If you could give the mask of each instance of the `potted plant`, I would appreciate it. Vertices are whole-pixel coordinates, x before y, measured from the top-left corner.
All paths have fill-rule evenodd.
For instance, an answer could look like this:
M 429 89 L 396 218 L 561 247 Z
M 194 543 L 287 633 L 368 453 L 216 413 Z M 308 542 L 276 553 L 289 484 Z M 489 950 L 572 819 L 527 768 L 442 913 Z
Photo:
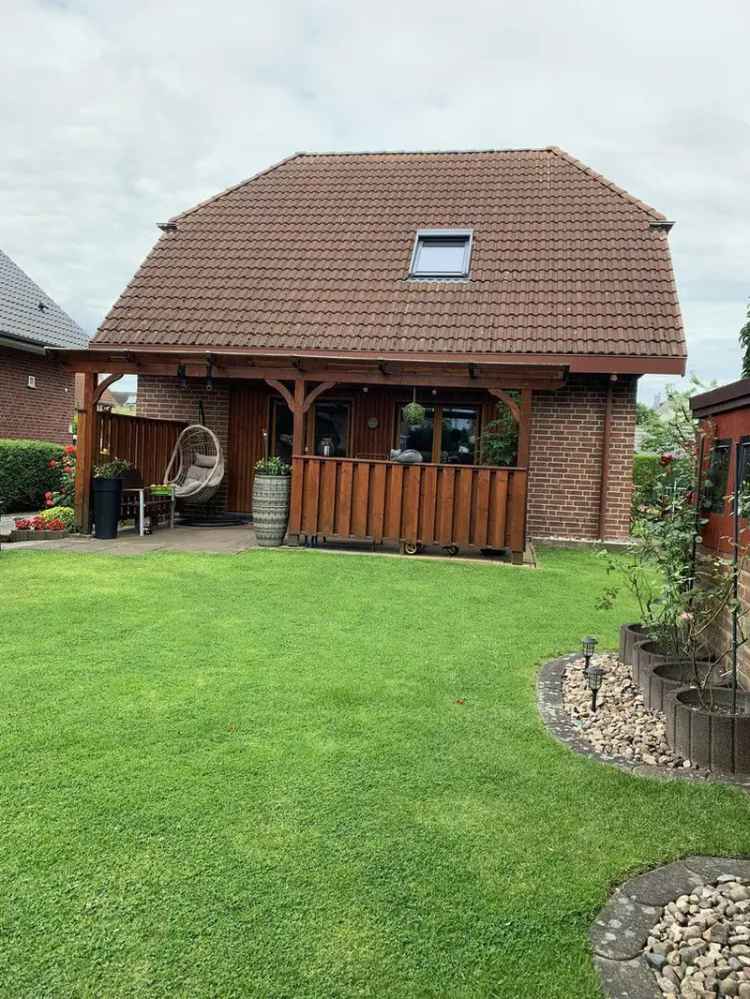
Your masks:
M 421 427 L 425 420 L 426 412 L 425 407 L 416 401 L 416 388 L 413 388 L 413 400 L 406 404 L 402 410 L 403 419 L 407 426 L 414 428 Z
M 277 457 L 267 457 L 256 462 L 253 489 L 253 520 L 258 545 L 265 547 L 280 546 L 283 542 L 287 528 L 289 505 L 291 467 Z
M 99 539 L 112 539 L 117 537 L 121 505 L 122 481 L 132 467 L 129 462 L 123 459 L 117 458 L 95 465 L 93 471 L 93 487 L 94 509 L 95 537 Z

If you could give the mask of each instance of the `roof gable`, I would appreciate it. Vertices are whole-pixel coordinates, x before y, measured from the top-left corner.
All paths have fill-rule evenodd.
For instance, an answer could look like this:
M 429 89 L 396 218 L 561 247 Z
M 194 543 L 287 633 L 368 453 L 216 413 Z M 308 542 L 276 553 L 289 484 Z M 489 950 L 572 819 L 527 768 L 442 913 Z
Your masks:
M 43 346 L 80 348 L 87 344 L 88 338 L 84 331 L 9 257 L 0 249 L 0 335 L 23 342 Z
M 684 358 L 685 344 L 662 215 L 555 147 L 542 150 L 430 153 L 298 154 L 177 216 L 102 325 L 95 342 L 104 345 L 163 345 L 264 351 L 477 354 L 606 354 Z M 469 281 L 409 281 L 409 263 L 417 229 L 473 228 L 474 240 Z

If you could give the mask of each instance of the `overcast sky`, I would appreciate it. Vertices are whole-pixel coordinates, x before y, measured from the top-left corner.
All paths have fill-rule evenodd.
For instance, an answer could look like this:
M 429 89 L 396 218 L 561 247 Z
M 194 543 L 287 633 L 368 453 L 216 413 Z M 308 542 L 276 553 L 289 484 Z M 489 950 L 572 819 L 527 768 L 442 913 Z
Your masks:
M 688 337 L 690 369 L 705 379 L 732 380 L 740 373 L 737 338 L 750 292 L 750 0 L 549 0 L 431 3 L 221 0 L 163 3 L 152 0 L 1 0 L 3 45 L 0 76 L 0 246 L 92 334 L 157 237 L 156 223 L 297 150 L 454 149 L 560 146 L 678 222 L 670 237 Z M 649 398 L 666 381 L 652 376 L 643 382 L 642 397 Z

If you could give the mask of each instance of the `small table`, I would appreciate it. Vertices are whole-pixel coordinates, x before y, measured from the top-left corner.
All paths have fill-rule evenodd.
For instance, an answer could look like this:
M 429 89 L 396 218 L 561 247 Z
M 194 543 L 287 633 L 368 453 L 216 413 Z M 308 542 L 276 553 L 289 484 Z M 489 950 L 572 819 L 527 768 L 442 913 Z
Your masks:
M 170 487 L 170 494 L 152 493 L 150 487 L 123 488 L 122 495 L 120 516 L 121 520 L 132 519 L 136 522 L 140 536 L 144 536 L 146 532 L 146 517 L 149 516 L 149 529 L 153 530 L 158 524 L 160 517 L 168 518 L 170 528 L 174 528 L 176 500 L 174 487 Z

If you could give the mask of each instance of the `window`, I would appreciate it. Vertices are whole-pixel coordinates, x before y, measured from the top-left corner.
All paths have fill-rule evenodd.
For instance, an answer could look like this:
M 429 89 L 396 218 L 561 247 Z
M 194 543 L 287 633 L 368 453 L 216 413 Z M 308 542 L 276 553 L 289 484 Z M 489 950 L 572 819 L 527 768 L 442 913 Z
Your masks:
M 450 405 L 425 406 L 425 419 L 421 425 L 414 427 L 408 426 L 403 419 L 403 407 L 399 405 L 399 433 L 398 448 L 403 449 L 412 449 L 420 452 L 424 462 L 468 465 L 476 463 L 479 437 L 479 412 L 477 407 Z
M 461 278 L 468 277 L 472 244 L 472 230 L 449 230 L 419 230 L 416 236 L 411 261 L 410 276 L 424 278 Z
M 727 489 L 731 440 L 720 440 L 715 442 L 711 450 L 703 493 L 703 511 L 707 513 L 723 513 Z
M 350 416 L 350 406 L 348 402 L 326 400 L 315 404 L 315 411 L 313 453 L 318 456 L 327 454 L 331 457 L 346 457 L 349 451 L 348 445 Z
M 738 443 L 737 472 L 737 480 L 739 488 L 739 513 L 740 517 L 746 518 L 750 517 L 750 437 L 742 437 Z

